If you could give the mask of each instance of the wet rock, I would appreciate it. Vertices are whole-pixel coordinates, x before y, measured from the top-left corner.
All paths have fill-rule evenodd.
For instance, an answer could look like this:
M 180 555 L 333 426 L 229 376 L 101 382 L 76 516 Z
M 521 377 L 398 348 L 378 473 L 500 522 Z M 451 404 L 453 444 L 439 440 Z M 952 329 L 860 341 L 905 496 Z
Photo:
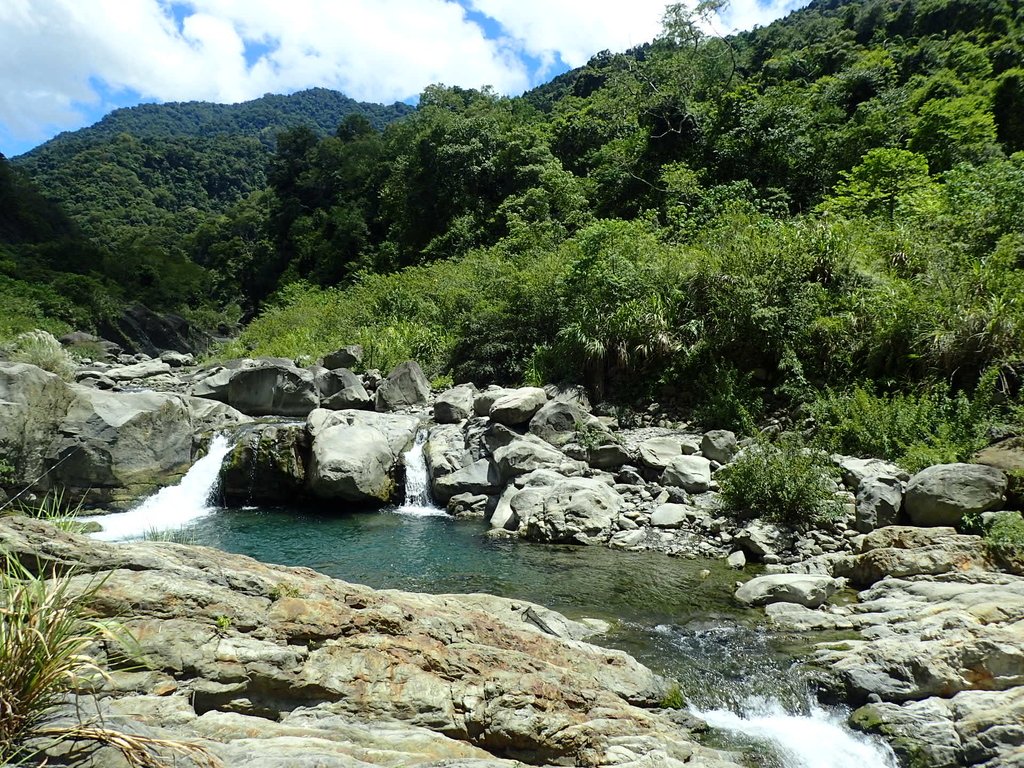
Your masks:
M 221 493 L 230 504 L 242 505 L 257 504 L 292 504 L 306 497 L 307 465 L 310 453 L 311 442 L 305 423 L 257 425 L 238 439 L 222 464 L 221 473 Z
M 474 495 L 489 495 L 498 493 L 503 485 L 500 474 L 496 465 L 488 459 L 480 459 L 466 466 L 440 477 L 433 482 L 432 489 L 434 497 L 440 504 L 445 504 L 454 496 L 468 493 Z

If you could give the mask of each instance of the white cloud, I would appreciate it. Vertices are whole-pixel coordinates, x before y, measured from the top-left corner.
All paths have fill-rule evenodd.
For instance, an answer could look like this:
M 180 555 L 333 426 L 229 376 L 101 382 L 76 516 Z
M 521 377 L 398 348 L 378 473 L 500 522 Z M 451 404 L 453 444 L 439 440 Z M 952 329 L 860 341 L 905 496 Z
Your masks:
M 550 75 L 558 60 L 577 67 L 600 49 L 623 50 L 650 40 L 659 32 L 663 0 L 461 0 L 470 10 L 488 17 L 502 32 L 492 39 L 455 0 L 55 0 L 0 0 L 0 133 L 42 139 L 45 131 L 82 125 L 90 116 L 108 108 L 110 94 L 138 94 L 143 100 L 204 100 L 232 102 L 315 86 L 335 88 L 361 100 L 386 102 L 411 98 L 432 82 L 475 87 L 491 84 L 498 92 L 516 94 Z M 768 22 L 796 0 L 774 0 L 766 7 L 757 0 L 736 0 L 726 20 L 730 28 Z M 247 60 L 246 50 L 256 45 L 263 53 L 256 61 Z M 540 71 L 529 72 L 524 55 L 541 62 Z

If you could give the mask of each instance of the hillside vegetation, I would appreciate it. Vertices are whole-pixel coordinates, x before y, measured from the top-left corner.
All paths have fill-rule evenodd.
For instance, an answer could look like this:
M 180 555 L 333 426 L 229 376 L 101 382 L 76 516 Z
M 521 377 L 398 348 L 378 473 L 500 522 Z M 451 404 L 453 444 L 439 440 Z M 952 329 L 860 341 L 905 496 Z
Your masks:
M 706 2 L 694 15 L 672 6 L 659 39 L 625 54 L 600 53 L 588 65 L 518 99 L 439 85 L 426 89 L 417 112 L 380 130 L 367 117 L 348 115 L 330 136 L 304 126 L 283 132 L 263 178 L 253 168 L 261 139 L 220 147 L 217 132 L 180 144 L 175 158 L 197 152 L 214 164 L 224 187 L 211 191 L 191 161 L 179 175 L 157 162 L 151 176 L 116 169 L 154 165 L 132 137 L 113 137 L 107 189 L 84 168 L 70 175 L 91 180 L 74 194 L 52 174 L 46 190 L 100 244 L 163 254 L 203 270 L 203 289 L 220 304 L 259 314 L 226 353 L 315 357 L 345 343 L 363 343 L 370 365 L 383 368 L 415 356 L 436 376 L 488 381 L 582 381 L 600 399 L 670 398 L 708 423 L 749 427 L 770 410 L 806 404 L 834 445 L 853 452 L 876 450 L 914 465 L 967 455 L 993 431 L 1019 423 L 1024 331 L 1024 9 L 1009 0 L 827 0 L 762 29 L 724 39 L 703 34 L 700 15 L 715 10 Z M 179 187 L 155 180 L 165 173 L 185 190 L 202 188 L 189 209 L 181 208 Z

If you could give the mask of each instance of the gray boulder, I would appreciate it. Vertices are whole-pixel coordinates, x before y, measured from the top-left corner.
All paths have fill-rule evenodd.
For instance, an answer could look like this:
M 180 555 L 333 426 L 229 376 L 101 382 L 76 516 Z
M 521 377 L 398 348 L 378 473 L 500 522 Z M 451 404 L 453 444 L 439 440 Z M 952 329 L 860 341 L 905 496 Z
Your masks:
M 649 521 L 651 526 L 661 528 L 678 528 L 685 522 L 706 516 L 699 510 L 686 504 L 664 503 L 655 508 L 650 515 Z
M 159 357 L 161 361 L 166 363 L 173 368 L 179 368 L 196 365 L 196 361 L 194 355 L 171 350 L 163 352 Z
M 371 399 L 363 385 L 361 378 L 345 367 L 331 370 L 321 369 L 315 374 L 315 383 L 319 398 L 319 407 L 331 410 L 358 409 L 366 408 L 371 405 Z
M 75 397 L 74 390 L 58 376 L 30 364 L 0 362 L 0 453 L 15 469 L 12 485 L 26 486 L 45 473 L 44 456 L 45 449 L 57 435 L 57 428 Z
M 433 496 L 441 504 L 446 504 L 454 496 L 466 493 L 473 495 L 490 495 L 498 493 L 502 487 L 500 474 L 495 464 L 487 459 L 480 459 L 468 465 L 436 479 L 432 485 Z
M 409 360 L 397 365 L 377 387 L 375 395 L 375 409 L 380 412 L 425 405 L 428 401 L 430 393 L 430 386 L 419 365 L 415 361 Z
M 867 533 L 877 528 L 894 525 L 898 522 L 899 515 L 903 502 L 903 483 L 900 479 L 890 476 L 870 476 L 862 479 L 858 484 L 856 495 L 856 507 L 855 528 L 862 533 Z
M 904 482 L 910 480 L 910 475 L 899 466 L 876 458 L 861 458 L 839 455 L 832 455 L 832 460 L 840 470 L 843 482 L 850 490 L 857 492 L 865 479 L 876 477 L 894 478 Z
M 670 464 L 672 460 L 682 454 L 682 445 L 678 437 L 662 436 L 647 439 L 639 444 L 638 449 L 640 459 L 644 465 L 656 471 L 662 471 Z
M 244 424 L 250 423 L 255 420 L 226 404 L 218 401 L 197 397 L 188 397 L 186 400 L 191 413 L 193 428 L 197 433 L 210 432 L 231 431 Z
M 732 460 L 738 451 L 738 445 L 736 435 L 728 430 L 713 430 L 704 434 L 701 441 L 700 449 L 703 456 L 708 459 L 725 465 Z
M 478 417 L 488 417 L 491 409 L 495 401 L 508 394 L 515 391 L 514 389 L 503 388 L 492 385 L 483 391 L 478 393 L 474 399 L 474 415 Z
M 335 412 L 319 409 L 312 412 L 307 420 L 307 428 L 313 439 L 307 482 L 310 494 L 322 499 L 338 499 L 355 503 L 378 504 L 391 500 L 396 487 L 395 472 L 401 456 L 413 441 L 419 422 L 415 417 L 392 414 L 382 414 L 352 410 Z
M 257 425 L 236 441 L 222 465 L 220 476 L 222 493 L 229 502 L 240 504 L 269 504 L 292 503 L 306 495 L 307 466 L 310 449 L 310 438 L 305 424 L 301 423 Z
M 913 476 L 908 483 L 905 500 L 905 509 L 913 524 L 923 526 L 956 526 L 967 513 L 979 513 L 997 508 L 1004 500 L 1007 487 L 1007 476 L 999 469 L 983 465 L 956 463 L 929 467 Z
M 580 433 L 584 431 L 592 433 L 607 433 L 606 429 L 599 419 L 586 411 L 575 402 L 555 400 L 543 405 L 530 420 L 529 431 L 549 443 L 558 447 L 577 440 Z
M 756 561 L 761 561 L 765 556 L 773 555 L 785 548 L 788 543 L 786 534 L 776 525 L 760 520 L 754 520 L 749 523 L 736 534 L 736 544 Z
M 513 390 L 496 399 L 490 407 L 489 416 L 493 421 L 509 426 L 515 426 L 528 423 L 547 400 L 547 395 L 543 389 L 535 387 L 526 387 Z
M 465 445 L 465 438 L 459 426 L 452 424 L 441 424 L 430 428 L 427 439 L 423 446 L 424 458 L 431 483 L 435 482 L 442 477 L 460 469 L 470 463 L 470 457 Z
M 518 436 L 506 445 L 500 446 L 494 451 L 493 459 L 498 469 L 502 482 L 506 483 L 517 477 L 542 469 L 579 474 L 582 470 L 581 465 L 569 459 L 561 452 L 536 436 Z
M 795 603 L 808 608 L 817 608 L 826 602 L 828 598 L 843 586 L 843 582 L 829 576 L 802 574 L 772 574 L 757 577 L 743 584 L 736 592 L 735 596 L 740 602 L 750 606 L 760 606 L 780 602 Z
M 711 469 L 710 462 L 706 457 L 680 455 L 671 460 L 662 475 L 661 481 L 662 485 L 681 488 L 691 493 L 703 493 L 709 490 L 711 483 Z
M 306 370 L 276 363 L 236 370 L 230 377 L 227 389 L 227 403 L 243 413 L 253 416 L 277 415 L 282 416 L 305 417 L 318 406 L 318 398 L 313 374 Z
M 112 368 L 104 372 L 107 377 L 116 382 L 123 382 L 144 379 L 170 372 L 171 366 L 167 363 L 160 360 L 149 360 L 130 365 Z
M 472 384 L 462 384 L 445 391 L 439 395 L 435 402 L 433 411 L 434 419 L 438 424 L 454 424 L 469 418 L 473 413 L 473 408 L 476 389 Z
M 525 538 L 535 541 L 557 543 L 593 544 L 607 542 L 613 532 L 614 523 L 622 508 L 622 498 L 607 483 L 595 478 L 559 478 L 551 485 L 545 484 L 552 478 L 540 477 L 544 484 L 526 487 L 510 501 L 514 511 L 521 494 L 531 494 L 530 504 L 521 512 L 516 511 L 521 521 L 520 531 Z
M 360 364 L 363 357 L 363 347 L 360 345 L 350 345 L 341 348 L 330 354 L 323 356 L 322 363 L 324 367 L 330 370 L 342 369 L 350 369 Z
M 592 445 L 587 448 L 587 462 L 592 468 L 609 471 L 617 470 L 632 461 L 632 457 L 626 448 L 609 435 L 607 439 L 597 445 Z

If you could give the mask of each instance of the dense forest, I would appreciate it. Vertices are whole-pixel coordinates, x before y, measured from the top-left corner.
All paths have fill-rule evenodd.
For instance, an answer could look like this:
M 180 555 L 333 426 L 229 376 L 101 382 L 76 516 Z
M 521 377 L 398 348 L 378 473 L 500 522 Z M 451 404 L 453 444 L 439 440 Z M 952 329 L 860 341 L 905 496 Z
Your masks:
M 706 423 L 750 429 L 771 412 L 812 415 L 835 448 L 897 458 L 912 466 L 964 456 L 994 431 L 1021 424 L 1020 379 L 1024 371 L 1024 9 L 1014 0 L 818 0 L 768 27 L 724 38 L 702 32 L 717 3 L 669 7 L 659 39 L 626 53 L 602 52 L 584 66 L 518 98 L 438 85 L 426 89 L 415 112 L 354 110 L 328 125 L 324 111 L 271 136 L 251 112 L 214 120 L 212 109 L 140 107 L 148 133 L 117 112 L 86 135 L 65 135 L 2 170 L 4 190 L 34 182 L 69 218 L 32 191 L 15 193 L 31 212 L 3 223 L 5 296 L 12 281 L 42 282 L 45 270 L 61 270 L 68 285 L 17 294 L 35 305 L 0 330 L 11 333 L 38 317 L 87 328 L 101 296 L 136 298 L 164 310 L 188 305 L 195 318 L 253 319 L 224 353 L 314 358 L 345 343 L 363 343 L 371 368 L 415 356 L 438 380 L 584 382 L 596 398 L 624 403 L 648 396 L 675 403 Z

